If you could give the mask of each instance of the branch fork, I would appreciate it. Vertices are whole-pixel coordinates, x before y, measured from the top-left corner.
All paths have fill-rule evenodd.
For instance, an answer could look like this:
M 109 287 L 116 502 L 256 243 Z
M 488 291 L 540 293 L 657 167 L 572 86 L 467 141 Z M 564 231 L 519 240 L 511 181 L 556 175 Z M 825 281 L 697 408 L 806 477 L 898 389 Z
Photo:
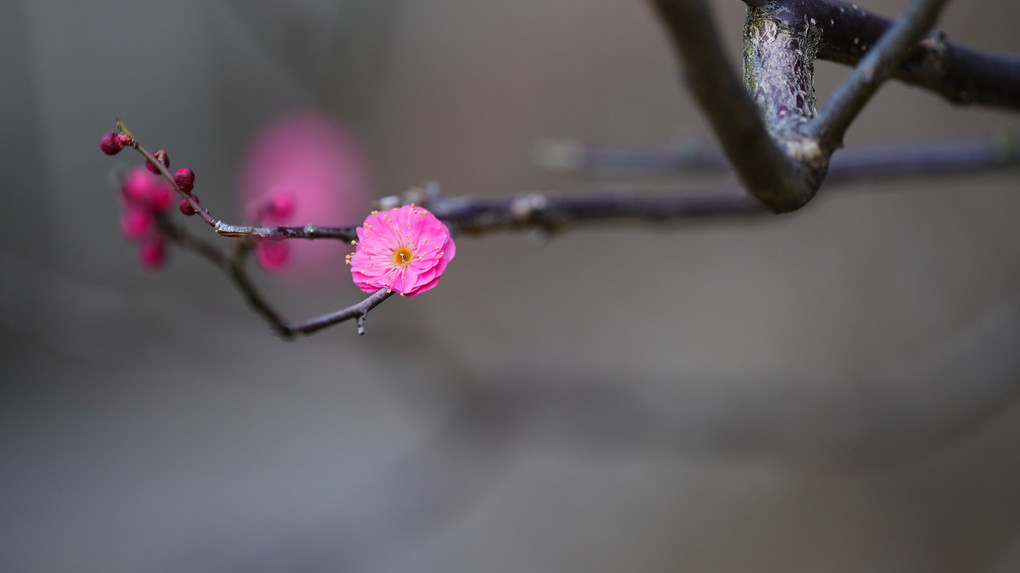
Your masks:
M 974 102 L 1020 109 L 1020 63 L 984 54 L 947 42 L 940 32 L 929 32 L 947 0 L 914 0 L 900 18 L 891 22 L 840 0 L 743 0 L 748 7 L 744 30 L 743 86 L 725 59 L 706 0 L 651 0 L 683 62 L 691 91 L 711 122 L 723 149 L 747 190 L 775 213 L 798 210 L 814 197 L 827 173 L 830 160 L 842 144 L 845 131 L 885 80 L 894 77 L 927 88 L 957 102 Z M 814 93 L 814 61 L 819 57 L 857 66 L 820 110 Z M 957 61 L 964 60 L 975 70 L 969 77 Z

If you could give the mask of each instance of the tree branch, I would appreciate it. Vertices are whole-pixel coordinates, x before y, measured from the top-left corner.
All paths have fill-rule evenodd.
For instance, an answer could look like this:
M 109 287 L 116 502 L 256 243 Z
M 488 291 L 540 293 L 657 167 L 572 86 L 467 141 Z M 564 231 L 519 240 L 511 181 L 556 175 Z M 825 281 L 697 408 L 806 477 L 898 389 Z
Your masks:
M 815 194 L 827 172 L 832 154 L 841 144 L 846 129 L 880 85 L 907 61 L 910 50 L 934 22 L 945 0 L 916 0 L 896 22 L 886 26 L 877 42 L 819 114 L 816 109 L 814 87 L 814 62 L 821 52 L 834 53 L 832 31 L 842 30 L 837 39 L 847 40 L 847 21 L 881 29 L 881 20 L 848 3 L 801 0 L 744 0 L 749 7 L 744 32 L 744 82 L 746 91 L 741 89 L 723 54 L 705 0 L 651 0 L 684 64 L 691 90 L 719 138 L 722 149 L 747 190 L 775 212 L 796 210 L 808 202 Z M 869 48 L 855 35 L 846 50 L 864 53 Z
M 844 134 L 849 126 L 880 86 L 907 58 L 909 51 L 935 23 L 941 9 L 948 0 L 915 0 L 899 19 L 894 22 L 881 37 L 872 50 L 860 61 L 846 80 L 831 96 L 808 129 L 808 133 L 819 141 L 825 151 L 830 152 L 841 146 Z
M 1016 133 L 1004 131 L 988 137 L 932 142 L 915 142 L 845 149 L 832 157 L 826 179 L 826 184 L 849 182 L 870 179 L 884 179 L 904 177 L 927 177 L 970 174 L 1020 168 L 1020 142 Z M 692 173 L 729 173 L 733 167 L 718 150 L 706 145 L 627 146 L 590 144 L 574 141 L 561 140 L 546 142 L 536 148 L 536 162 L 545 168 L 560 172 L 631 173 L 653 175 L 666 175 Z
M 893 77 L 906 83 L 927 89 L 956 104 L 976 104 L 1020 110 L 1020 59 L 985 53 L 948 40 L 942 32 L 935 31 L 913 46 L 906 60 L 893 72 Z M 791 27 L 814 19 L 822 30 L 818 52 L 818 58 L 855 67 L 871 47 L 875 46 L 893 22 L 888 19 L 859 8 L 855 5 L 837 0 L 783 0 L 775 3 L 784 9 L 773 11 L 773 17 Z M 745 1 L 750 6 L 761 6 L 768 3 Z
M 727 61 L 706 2 L 702 0 L 652 0 L 652 4 L 666 27 L 675 49 L 683 62 L 687 84 L 701 108 L 706 113 L 726 155 L 734 166 L 740 180 L 749 192 L 777 212 L 794 210 L 804 205 L 814 195 L 824 174 L 824 165 L 808 169 L 778 145 L 763 123 L 758 110 Z
M 642 193 L 626 188 L 611 189 L 574 195 L 532 192 L 510 197 L 491 199 L 467 197 L 447 197 L 434 193 L 422 203 L 455 232 L 478 235 L 497 231 L 534 229 L 549 233 L 560 231 L 572 225 L 611 221 L 629 221 L 652 223 L 677 223 L 697 219 L 762 214 L 769 212 L 762 204 L 736 187 L 726 187 L 689 194 L 680 194 L 676 192 Z
M 284 339 L 291 339 L 298 335 L 307 335 L 347 320 L 356 319 L 359 335 L 364 335 L 366 314 L 394 293 L 384 289 L 372 294 L 363 300 L 346 308 L 309 319 L 289 321 L 271 305 L 258 289 L 247 273 L 244 264 L 250 254 L 252 246 L 250 242 L 238 242 L 228 254 L 173 223 L 165 216 L 159 216 L 156 220 L 160 234 L 167 239 L 202 256 L 219 268 L 229 277 L 251 308 L 267 322 L 273 330 Z

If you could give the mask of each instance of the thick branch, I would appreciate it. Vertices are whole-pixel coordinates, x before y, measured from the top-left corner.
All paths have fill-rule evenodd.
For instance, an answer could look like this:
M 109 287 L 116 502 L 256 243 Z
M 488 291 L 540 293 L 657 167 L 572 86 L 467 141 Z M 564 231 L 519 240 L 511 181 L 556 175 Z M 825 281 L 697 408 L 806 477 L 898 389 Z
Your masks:
M 651 0 L 667 30 L 676 50 L 684 64 L 687 83 L 699 104 L 708 117 L 726 155 L 735 167 L 739 178 L 749 192 L 777 212 L 793 210 L 802 206 L 814 195 L 825 169 L 807 169 L 778 146 L 766 129 L 756 107 L 727 61 L 706 2 L 702 0 Z

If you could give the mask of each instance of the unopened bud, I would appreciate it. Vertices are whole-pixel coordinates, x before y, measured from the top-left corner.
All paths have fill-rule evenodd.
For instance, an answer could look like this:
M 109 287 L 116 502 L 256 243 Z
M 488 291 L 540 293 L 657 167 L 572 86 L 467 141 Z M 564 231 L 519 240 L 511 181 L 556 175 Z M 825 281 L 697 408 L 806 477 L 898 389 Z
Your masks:
M 179 208 L 182 213 L 187 216 L 195 215 L 196 211 L 192 206 L 188 198 L 182 198 L 179 203 Z M 191 199 L 197 201 L 197 197 L 192 196 Z
M 101 150 L 108 155 L 114 155 L 120 152 L 123 147 L 118 137 L 118 134 L 114 132 L 105 133 L 101 138 L 100 143 Z
M 188 193 L 193 189 L 195 176 L 193 171 L 189 168 L 181 168 L 175 173 L 174 180 L 182 192 Z
M 170 164 L 169 158 L 167 152 L 164 150 L 157 150 L 152 154 L 154 158 L 166 168 L 169 168 Z M 154 174 L 160 174 L 159 170 L 151 161 L 147 160 L 146 163 L 146 168 Z
M 266 204 L 264 213 L 266 218 L 274 222 L 286 222 L 293 216 L 295 208 L 295 201 L 294 197 L 290 192 L 282 190 L 271 190 L 269 199 Z

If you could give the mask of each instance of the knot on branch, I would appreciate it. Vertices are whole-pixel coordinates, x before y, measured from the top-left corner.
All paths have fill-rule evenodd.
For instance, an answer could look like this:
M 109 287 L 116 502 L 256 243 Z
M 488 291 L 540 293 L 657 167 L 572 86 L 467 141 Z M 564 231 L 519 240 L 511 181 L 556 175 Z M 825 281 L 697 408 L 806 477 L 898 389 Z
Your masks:
M 544 195 L 540 193 L 534 192 L 521 195 L 515 198 L 510 205 L 510 210 L 513 216 L 518 220 L 523 222 L 529 220 L 533 215 L 541 213 L 548 206 L 548 201 Z

